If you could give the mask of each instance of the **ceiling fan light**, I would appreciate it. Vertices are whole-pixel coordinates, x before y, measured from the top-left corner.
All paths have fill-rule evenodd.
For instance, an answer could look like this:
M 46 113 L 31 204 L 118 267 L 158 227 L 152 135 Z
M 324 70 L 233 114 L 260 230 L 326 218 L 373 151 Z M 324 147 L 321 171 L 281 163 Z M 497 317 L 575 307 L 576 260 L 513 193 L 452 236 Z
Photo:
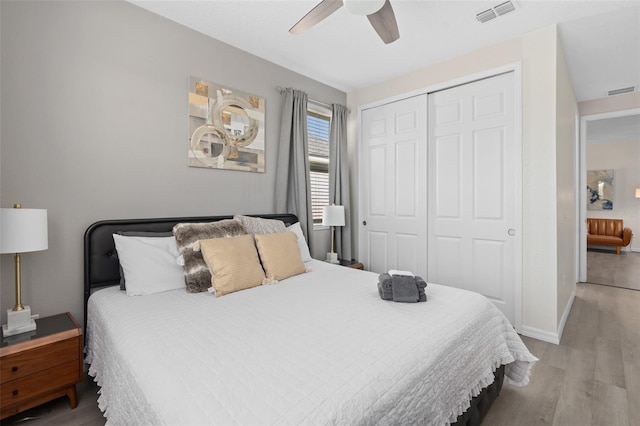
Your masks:
M 386 0 L 342 0 L 345 7 L 350 13 L 358 15 L 370 15 L 380 10 L 384 5 Z

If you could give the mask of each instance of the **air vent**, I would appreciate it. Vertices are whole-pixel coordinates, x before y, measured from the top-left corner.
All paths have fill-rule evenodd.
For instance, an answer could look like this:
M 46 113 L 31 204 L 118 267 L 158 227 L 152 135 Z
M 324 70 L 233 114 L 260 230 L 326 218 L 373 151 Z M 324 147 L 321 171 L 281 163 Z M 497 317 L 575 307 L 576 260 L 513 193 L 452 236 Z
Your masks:
M 515 11 L 515 7 L 511 1 L 507 1 L 494 7 L 495 13 L 499 16 L 501 16 L 509 12 Z
M 608 96 L 612 96 L 621 94 L 633 92 L 635 90 L 635 86 L 631 86 L 629 87 L 621 88 L 619 89 L 611 90 L 608 92 Z
M 495 6 L 491 8 L 480 12 L 476 14 L 476 18 L 478 22 L 483 23 L 487 22 L 496 18 L 503 15 L 513 11 L 517 9 L 517 4 L 513 1 L 506 1 Z
M 481 12 L 476 15 L 476 19 L 481 23 L 484 23 L 497 17 L 496 13 L 491 9 L 488 9 L 488 10 Z

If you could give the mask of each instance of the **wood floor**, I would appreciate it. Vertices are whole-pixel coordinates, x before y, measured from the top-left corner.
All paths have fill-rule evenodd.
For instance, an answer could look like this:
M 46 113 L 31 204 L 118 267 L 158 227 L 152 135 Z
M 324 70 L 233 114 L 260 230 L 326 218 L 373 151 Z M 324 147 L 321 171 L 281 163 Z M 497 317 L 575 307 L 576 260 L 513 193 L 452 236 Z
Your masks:
M 541 360 L 535 365 L 529 385 L 521 388 L 505 383 L 501 393 L 486 417 L 483 426 L 503 425 L 508 426 L 548 425 L 565 426 L 640 426 L 640 291 L 590 284 L 578 284 L 576 297 L 559 346 L 524 337 L 524 343 Z M 78 386 L 79 407 L 74 410 L 69 409 L 68 400 L 63 398 L 2 421 L 2 425 L 27 425 L 31 426 L 50 425 L 103 425 L 105 421 L 96 404 L 98 387 L 88 379 Z
M 587 282 L 640 290 L 640 252 L 622 251 L 618 256 L 614 250 L 587 249 Z
M 576 297 L 566 325 L 560 346 L 524 337 L 524 341 L 530 351 L 540 359 L 534 368 L 530 384 L 523 388 L 506 385 L 482 425 L 572 425 L 633 426 L 640 425 L 640 292 L 631 290 L 592 284 L 578 284 Z

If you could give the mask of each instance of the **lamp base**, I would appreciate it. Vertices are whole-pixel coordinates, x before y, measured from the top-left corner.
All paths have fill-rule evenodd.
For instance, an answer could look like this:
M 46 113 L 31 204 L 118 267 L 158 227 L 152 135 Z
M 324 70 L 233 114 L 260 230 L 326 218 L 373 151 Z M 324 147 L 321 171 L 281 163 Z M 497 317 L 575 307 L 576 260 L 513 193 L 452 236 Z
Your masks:
M 339 261 L 337 257 L 337 253 L 329 252 L 326 256 L 326 262 L 337 264 Z
M 24 306 L 24 309 L 19 311 L 14 311 L 11 309 L 7 309 L 7 317 L 8 323 L 2 326 L 3 336 L 4 337 L 10 336 L 23 333 L 37 329 L 36 328 L 36 323 L 31 317 L 31 311 L 30 306 Z

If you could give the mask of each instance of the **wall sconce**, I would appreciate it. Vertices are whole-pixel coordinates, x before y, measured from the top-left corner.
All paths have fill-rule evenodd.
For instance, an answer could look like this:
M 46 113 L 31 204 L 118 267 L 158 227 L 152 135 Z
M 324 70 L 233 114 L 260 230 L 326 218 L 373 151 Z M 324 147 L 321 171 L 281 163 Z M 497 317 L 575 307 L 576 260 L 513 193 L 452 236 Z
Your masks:
M 636 188 L 635 191 L 635 198 L 640 198 L 640 188 Z
M 20 204 L 15 204 L 13 208 L 6 208 L 0 209 L 0 254 L 14 253 L 16 302 L 14 308 L 7 310 L 8 324 L 4 324 L 2 328 L 4 337 L 31 331 L 36 329 L 36 323 L 31 317 L 31 311 L 30 306 L 21 304 L 21 286 L 20 253 L 39 251 L 48 249 L 47 209 L 22 209 Z

